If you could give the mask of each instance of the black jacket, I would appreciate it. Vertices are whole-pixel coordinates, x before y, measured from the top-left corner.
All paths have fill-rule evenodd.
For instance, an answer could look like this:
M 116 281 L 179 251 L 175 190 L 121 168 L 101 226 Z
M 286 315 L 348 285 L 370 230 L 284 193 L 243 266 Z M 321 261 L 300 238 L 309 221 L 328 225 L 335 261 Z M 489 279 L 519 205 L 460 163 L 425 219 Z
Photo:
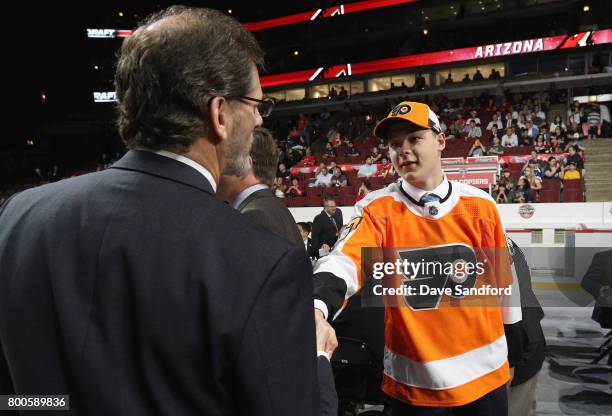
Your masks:
M 281 239 L 254 228 L 249 220 L 214 196 L 211 186 L 199 172 L 177 161 L 145 151 L 130 151 L 110 169 L 54 183 L 17 194 L 2 207 L 0 218 L 0 394 L 69 394 L 72 415 L 319 415 L 319 392 L 312 299 L 311 265 L 302 248 L 294 248 Z
M 343 219 L 341 209 L 337 209 L 333 217 L 336 223 L 336 226 L 334 223 L 324 210 L 314 218 L 311 234 L 313 247 L 318 257 L 318 251 L 324 243 L 331 247 L 335 244 L 338 238 L 338 233 L 343 225 Z
M 260 228 L 269 231 L 296 246 L 304 247 L 302 238 L 294 218 L 286 206 L 268 189 L 262 189 L 252 193 L 238 206 L 238 210 Z
M 545 315 L 532 289 L 530 269 L 523 252 L 514 241 L 508 239 L 509 247 L 512 253 L 513 269 L 516 274 L 519 285 L 522 317 L 521 321 L 513 325 L 505 325 L 506 334 L 511 355 L 512 353 L 511 345 L 521 346 L 518 354 L 510 360 L 515 371 L 511 386 L 520 385 L 534 376 L 540 371 L 545 357 L 546 343 L 540 322 Z

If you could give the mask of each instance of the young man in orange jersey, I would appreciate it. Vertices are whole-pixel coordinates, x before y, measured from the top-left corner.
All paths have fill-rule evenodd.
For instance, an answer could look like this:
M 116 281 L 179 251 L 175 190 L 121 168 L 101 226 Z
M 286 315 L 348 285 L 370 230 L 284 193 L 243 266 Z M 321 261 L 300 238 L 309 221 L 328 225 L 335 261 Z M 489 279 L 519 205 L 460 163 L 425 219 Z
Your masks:
M 445 146 L 445 139 L 436 116 L 425 103 L 401 102 L 375 127 L 374 134 L 388 142 L 391 160 L 402 181 L 369 194 L 355 206 L 355 216 L 347 225 L 330 255 L 319 260 L 315 267 L 315 318 L 318 326 L 323 327 L 340 311 L 344 300 L 360 290 L 369 274 L 362 267 L 362 247 L 389 249 L 403 259 L 439 259 L 450 255 L 451 262 L 476 257 L 476 253 L 488 252 L 491 262 L 489 274 L 507 283 L 515 306 L 519 285 L 513 286 L 505 234 L 495 203 L 487 193 L 468 185 L 448 181 L 441 167 L 441 153 Z M 386 301 L 384 369 L 382 389 L 388 398 L 392 416 L 429 415 L 507 415 L 507 398 L 506 385 L 511 378 L 509 364 L 520 351 L 520 346 L 508 346 L 503 330 L 513 331 L 512 327 L 520 320 L 520 307 L 508 307 L 509 298 L 494 297 L 496 303 L 466 306 L 460 296 L 437 295 L 428 297 L 404 296 L 394 308 Z M 403 279 L 408 285 L 426 282 L 442 282 L 442 288 L 454 287 L 458 282 L 455 275 L 423 275 L 424 280 Z M 338 342 L 330 331 L 326 350 L 333 350 Z M 483 283 L 474 276 L 471 285 L 475 288 Z

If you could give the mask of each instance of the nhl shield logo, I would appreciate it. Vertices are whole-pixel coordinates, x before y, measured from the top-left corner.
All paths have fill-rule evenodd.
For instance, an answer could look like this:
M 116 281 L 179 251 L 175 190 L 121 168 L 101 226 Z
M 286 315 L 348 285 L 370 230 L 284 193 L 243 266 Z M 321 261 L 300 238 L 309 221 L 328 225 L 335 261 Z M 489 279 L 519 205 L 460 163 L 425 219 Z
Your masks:
M 399 104 L 391 111 L 391 115 L 393 116 L 404 115 L 409 113 L 412 111 L 412 107 L 410 105 L 406 104 Z
M 429 214 L 433 216 L 436 216 L 438 213 L 439 212 L 437 207 L 435 206 L 430 206 L 429 209 Z

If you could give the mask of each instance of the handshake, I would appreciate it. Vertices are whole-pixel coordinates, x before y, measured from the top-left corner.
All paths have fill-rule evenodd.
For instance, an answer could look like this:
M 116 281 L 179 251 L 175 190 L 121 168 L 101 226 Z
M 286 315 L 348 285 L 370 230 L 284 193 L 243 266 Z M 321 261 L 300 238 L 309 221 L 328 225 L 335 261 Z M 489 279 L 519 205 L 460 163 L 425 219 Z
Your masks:
M 327 356 L 330 360 L 332 355 L 338 344 L 335 331 L 325 318 L 323 313 L 320 309 L 314 308 L 315 320 L 317 352 L 325 352 Z

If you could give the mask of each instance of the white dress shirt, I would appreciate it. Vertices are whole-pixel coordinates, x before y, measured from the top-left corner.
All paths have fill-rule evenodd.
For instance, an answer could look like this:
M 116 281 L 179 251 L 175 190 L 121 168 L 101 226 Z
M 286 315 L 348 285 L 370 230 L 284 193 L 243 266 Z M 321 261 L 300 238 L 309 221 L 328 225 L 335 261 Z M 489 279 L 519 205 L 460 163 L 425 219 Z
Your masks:
M 262 189 L 266 189 L 270 188 L 267 185 L 258 183 L 250 186 L 246 188 L 238 194 L 234 201 L 233 200 L 232 207 L 237 210 L 242 203 L 247 198 L 253 193 Z

